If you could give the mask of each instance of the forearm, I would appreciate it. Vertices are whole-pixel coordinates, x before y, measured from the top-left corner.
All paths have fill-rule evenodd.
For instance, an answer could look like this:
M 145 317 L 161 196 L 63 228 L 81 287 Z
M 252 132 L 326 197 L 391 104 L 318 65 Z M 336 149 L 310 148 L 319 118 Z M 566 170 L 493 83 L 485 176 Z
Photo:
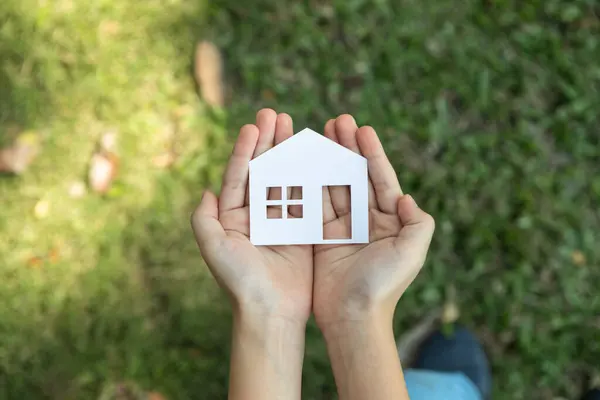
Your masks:
M 401 366 L 397 353 L 393 332 L 391 320 L 373 317 L 361 321 L 343 322 L 333 324 L 328 326 L 324 333 L 340 399 L 345 400 L 372 400 L 409 399 L 406 389 Z
M 300 399 L 302 367 L 304 352 L 305 324 L 299 323 L 281 318 L 271 318 L 263 316 L 250 315 L 246 313 L 235 312 L 234 319 L 230 373 L 229 400 L 278 399 Z

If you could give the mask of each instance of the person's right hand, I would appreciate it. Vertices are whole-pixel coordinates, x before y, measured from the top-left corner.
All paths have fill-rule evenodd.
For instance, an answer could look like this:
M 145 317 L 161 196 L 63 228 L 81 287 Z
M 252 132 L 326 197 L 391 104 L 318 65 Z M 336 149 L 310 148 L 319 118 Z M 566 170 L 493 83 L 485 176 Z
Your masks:
M 302 331 L 310 315 L 312 300 L 313 249 L 311 245 L 255 246 L 249 241 L 249 208 L 248 197 L 249 161 L 292 136 L 293 132 L 292 119 L 288 114 L 278 114 L 272 109 L 263 109 L 257 113 L 256 124 L 249 124 L 242 127 L 224 176 L 221 195 L 218 199 L 212 192 L 206 191 L 192 218 L 192 226 L 203 257 L 215 278 L 232 298 L 235 312 L 242 308 L 245 313 L 262 318 L 277 318 L 296 323 Z
M 327 337 L 329 327 L 354 321 L 391 320 L 398 300 L 417 275 L 424 263 L 435 225 L 433 218 L 418 207 L 410 195 L 403 195 L 395 173 L 373 128 L 366 126 L 359 129 L 351 115 L 343 115 L 334 120 L 330 120 L 325 127 L 325 136 L 367 158 L 369 174 L 369 218 L 370 244 L 332 245 L 314 245 L 314 256 L 313 310 L 317 323 Z M 347 188 L 335 187 L 324 198 L 324 226 L 325 238 L 332 234 L 338 236 L 350 230 L 350 195 Z

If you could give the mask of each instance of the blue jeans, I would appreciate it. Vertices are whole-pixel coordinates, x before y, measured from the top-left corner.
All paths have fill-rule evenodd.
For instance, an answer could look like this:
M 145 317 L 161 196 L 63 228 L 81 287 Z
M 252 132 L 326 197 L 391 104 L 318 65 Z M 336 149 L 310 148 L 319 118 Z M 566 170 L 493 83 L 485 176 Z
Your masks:
M 471 381 L 471 380 L 461 373 L 444 373 L 422 370 L 412 370 L 410 369 L 405 372 L 405 379 L 410 398 L 412 400 L 435 400 L 439 399 L 448 400 L 482 400 L 482 396 L 477 388 Z

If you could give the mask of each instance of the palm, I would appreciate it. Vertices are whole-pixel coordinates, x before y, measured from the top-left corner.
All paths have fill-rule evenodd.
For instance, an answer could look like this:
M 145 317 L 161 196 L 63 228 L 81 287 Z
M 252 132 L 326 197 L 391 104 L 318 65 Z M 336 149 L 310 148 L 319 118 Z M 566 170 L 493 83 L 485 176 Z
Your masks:
M 389 215 L 374 209 L 370 209 L 370 244 L 342 245 L 321 245 L 315 246 L 315 270 L 314 301 L 316 314 L 327 314 L 327 310 L 322 310 L 318 308 L 332 301 L 341 304 L 348 304 L 348 298 L 363 292 L 366 296 L 373 286 L 378 285 L 383 280 L 388 280 L 389 276 L 385 276 L 385 266 L 389 265 L 389 261 L 383 259 L 394 256 L 395 241 L 401 228 L 400 221 L 396 215 Z M 340 226 L 348 224 L 349 218 L 335 218 L 324 226 L 325 232 L 341 229 Z M 365 272 L 370 269 L 370 273 Z
M 308 317 L 311 311 L 312 269 L 312 246 L 254 246 L 249 239 L 248 224 L 249 212 L 248 205 L 241 208 L 228 211 L 222 214 L 220 219 L 223 227 L 227 234 L 227 242 L 229 247 L 231 260 L 226 264 L 234 266 L 236 275 L 240 278 L 236 280 L 241 286 L 238 290 L 246 292 L 245 297 L 265 302 L 264 306 L 275 306 L 277 313 L 288 315 L 294 314 L 300 317 Z M 245 268 L 246 260 L 253 260 L 252 269 Z
M 414 272 L 414 268 L 397 268 L 411 252 L 402 253 L 399 235 L 403 226 L 398 214 L 398 202 L 402 194 L 394 171 L 386 157 L 374 131 L 369 127 L 358 128 L 350 116 L 343 116 L 334 121 L 329 121 L 325 128 L 325 136 L 366 157 L 369 165 L 369 244 L 333 245 L 315 245 L 314 268 L 313 309 L 317 320 L 325 323 L 352 312 L 348 307 L 369 307 L 368 302 L 396 293 L 402 285 L 402 281 L 411 281 L 406 275 Z M 324 198 L 324 237 L 339 237 L 350 230 L 350 215 L 348 214 L 350 199 L 347 188 L 335 187 Z

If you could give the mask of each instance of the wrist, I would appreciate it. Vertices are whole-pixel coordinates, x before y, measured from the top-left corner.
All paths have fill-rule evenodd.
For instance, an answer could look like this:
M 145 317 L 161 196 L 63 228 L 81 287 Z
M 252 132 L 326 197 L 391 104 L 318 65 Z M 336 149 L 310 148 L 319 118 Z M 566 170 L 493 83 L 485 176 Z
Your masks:
M 392 317 L 385 313 L 371 312 L 359 315 L 345 316 L 335 319 L 326 321 L 322 321 L 318 325 L 322 332 L 328 347 L 332 343 L 351 346 L 360 345 L 362 341 L 371 339 L 389 337 L 393 338 L 393 330 Z
M 278 335 L 288 335 L 292 341 L 297 339 L 302 341 L 302 346 L 307 322 L 304 320 L 261 311 L 236 307 L 233 312 L 234 330 L 242 334 L 250 334 L 257 339 L 270 340 L 271 336 Z
M 315 313 L 316 322 L 325 337 L 331 336 L 334 337 L 348 330 L 358 330 L 363 331 L 368 328 L 388 329 L 392 329 L 392 323 L 394 310 L 379 306 L 380 307 L 330 307 L 330 309 L 336 311 L 325 313 Z
M 246 296 L 242 297 L 232 296 L 231 301 L 234 318 L 242 319 L 248 322 L 256 321 L 263 323 L 270 321 L 287 321 L 305 328 L 310 316 L 311 306 L 311 302 L 294 299 L 287 299 L 283 300 L 276 296 L 267 296 L 258 299 L 254 296 Z

